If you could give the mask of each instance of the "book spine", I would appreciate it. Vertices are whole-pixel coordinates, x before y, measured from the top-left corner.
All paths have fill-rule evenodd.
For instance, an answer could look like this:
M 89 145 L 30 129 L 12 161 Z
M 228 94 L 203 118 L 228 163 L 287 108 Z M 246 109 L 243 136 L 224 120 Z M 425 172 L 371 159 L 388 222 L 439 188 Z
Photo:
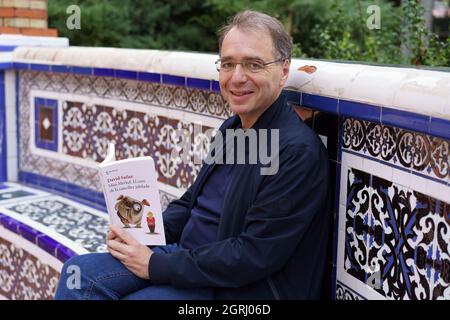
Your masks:
M 106 205 L 108 213 L 109 221 L 111 225 L 112 223 L 112 216 L 113 212 L 112 209 L 114 209 L 110 207 L 110 199 L 108 195 L 107 187 L 105 177 L 103 173 L 103 169 L 101 169 L 99 170 L 101 183 L 103 193 L 105 200 Z

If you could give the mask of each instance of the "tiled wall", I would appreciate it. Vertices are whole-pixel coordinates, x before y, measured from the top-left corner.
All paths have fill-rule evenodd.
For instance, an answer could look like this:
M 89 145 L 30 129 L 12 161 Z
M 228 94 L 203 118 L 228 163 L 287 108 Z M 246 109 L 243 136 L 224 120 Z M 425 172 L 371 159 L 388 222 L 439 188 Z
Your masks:
M 449 190 L 450 174 L 449 150 L 450 140 L 432 136 L 424 133 L 352 118 L 344 118 L 342 124 L 342 152 L 340 186 L 337 274 L 338 287 L 335 294 L 339 298 L 392 299 L 398 300 L 413 299 L 450 299 L 450 194 Z M 357 292 L 358 296 L 352 295 L 351 292 Z
M 5 97 L 4 90 L 5 86 L 4 81 L 4 71 L 0 70 L 0 182 L 6 181 L 7 173 L 6 162 L 7 164 L 6 143 L 6 114 Z
M 313 110 L 312 117 L 304 121 L 320 135 L 328 150 L 333 200 L 325 285 L 322 298 L 354 299 L 449 299 L 450 162 L 449 158 L 450 122 L 444 117 L 400 110 L 392 106 L 365 103 L 290 89 L 284 92 L 291 103 Z M 193 142 L 192 156 L 205 153 L 209 146 L 206 130 L 217 127 L 231 114 L 218 91 L 217 81 L 158 73 L 56 65 L 14 63 L 18 78 L 18 165 L 20 182 L 71 198 L 105 212 L 104 203 L 97 176 L 96 163 L 104 158 L 108 141 L 115 141 L 119 147 L 115 157 L 123 158 L 148 154 L 155 158 L 163 207 L 181 194 L 197 175 L 200 166 L 192 161 L 184 164 L 169 153 L 180 141 L 175 136 L 176 129 L 185 129 L 186 134 L 180 138 Z M 30 235 L 24 225 L 40 226 L 43 233 L 30 237 L 38 247 L 62 261 L 71 255 L 86 252 L 101 252 L 106 223 L 97 212 L 87 214 L 88 206 L 80 210 L 63 198 L 45 198 L 0 206 L 7 214 L 0 220 L 7 229 Z M 56 229 L 62 236 L 52 245 L 52 239 L 45 240 L 45 234 Z M 85 216 L 92 220 L 79 223 L 67 218 L 73 215 Z M 201 123 L 200 131 L 196 126 Z
M 209 144 L 205 131 L 217 127 L 230 114 L 218 92 L 207 89 L 199 89 L 156 82 L 135 80 L 82 74 L 29 71 L 20 71 L 19 116 L 19 175 L 20 181 L 63 193 L 89 201 L 91 205 L 104 209 L 104 201 L 97 173 L 96 163 L 103 161 L 108 143 L 113 140 L 118 147 L 116 155 L 118 159 L 147 155 L 154 157 L 159 178 L 163 207 L 172 199 L 179 196 L 194 180 L 201 166 L 191 161 L 185 164 L 178 159 L 170 156 L 172 149 L 181 143 L 181 139 L 190 139 L 193 144 L 192 151 L 194 155 L 201 153 L 206 154 Z M 177 129 L 185 130 L 186 134 L 178 139 L 175 134 Z

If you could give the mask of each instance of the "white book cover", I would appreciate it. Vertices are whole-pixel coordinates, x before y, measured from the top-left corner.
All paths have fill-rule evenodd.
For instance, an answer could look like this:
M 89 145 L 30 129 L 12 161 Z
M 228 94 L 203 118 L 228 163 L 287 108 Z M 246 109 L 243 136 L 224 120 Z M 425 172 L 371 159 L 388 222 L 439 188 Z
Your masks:
M 154 160 L 149 156 L 126 159 L 115 161 L 115 144 L 109 144 L 108 153 L 104 161 L 98 165 L 104 195 L 111 224 L 118 226 L 133 236 L 136 240 L 145 245 L 164 245 L 166 244 L 159 191 L 157 183 L 157 173 L 155 167 Z

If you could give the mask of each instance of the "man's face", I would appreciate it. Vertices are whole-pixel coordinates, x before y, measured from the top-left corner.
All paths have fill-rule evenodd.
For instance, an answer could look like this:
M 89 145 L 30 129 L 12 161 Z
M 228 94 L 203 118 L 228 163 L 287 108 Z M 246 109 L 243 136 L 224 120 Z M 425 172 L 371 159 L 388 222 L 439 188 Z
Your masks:
M 241 64 L 236 65 L 235 71 L 220 71 L 219 78 L 220 86 L 222 95 L 229 104 L 232 111 L 240 116 L 242 123 L 252 125 L 257 119 L 276 99 L 280 93 L 288 76 L 289 70 L 289 61 L 285 60 L 280 63 L 276 63 L 268 65 L 261 72 L 255 73 L 244 69 Z M 246 31 L 242 31 L 234 27 L 225 36 L 221 47 L 220 56 L 223 61 L 241 62 L 255 59 L 266 63 L 282 58 L 274 55 L 273 44 L 271 37 L 267 32 Z

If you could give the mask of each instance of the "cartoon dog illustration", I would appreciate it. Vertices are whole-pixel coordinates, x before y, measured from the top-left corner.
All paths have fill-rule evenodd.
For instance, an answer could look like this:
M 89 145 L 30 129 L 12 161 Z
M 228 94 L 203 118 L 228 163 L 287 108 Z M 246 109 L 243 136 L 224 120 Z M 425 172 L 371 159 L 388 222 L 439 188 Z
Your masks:
M 131 225 L 134 225 L 135 228 L 141 228 L 141 221 L 144 209 L 144 206 L 150 206 L 150 203 L 146 199 L 139 201 L 128 196 L 120 195 L 117 199 L 117 201 L 115 205 L 115 209 L 119 218 L 126 228 L 130 228 Z

